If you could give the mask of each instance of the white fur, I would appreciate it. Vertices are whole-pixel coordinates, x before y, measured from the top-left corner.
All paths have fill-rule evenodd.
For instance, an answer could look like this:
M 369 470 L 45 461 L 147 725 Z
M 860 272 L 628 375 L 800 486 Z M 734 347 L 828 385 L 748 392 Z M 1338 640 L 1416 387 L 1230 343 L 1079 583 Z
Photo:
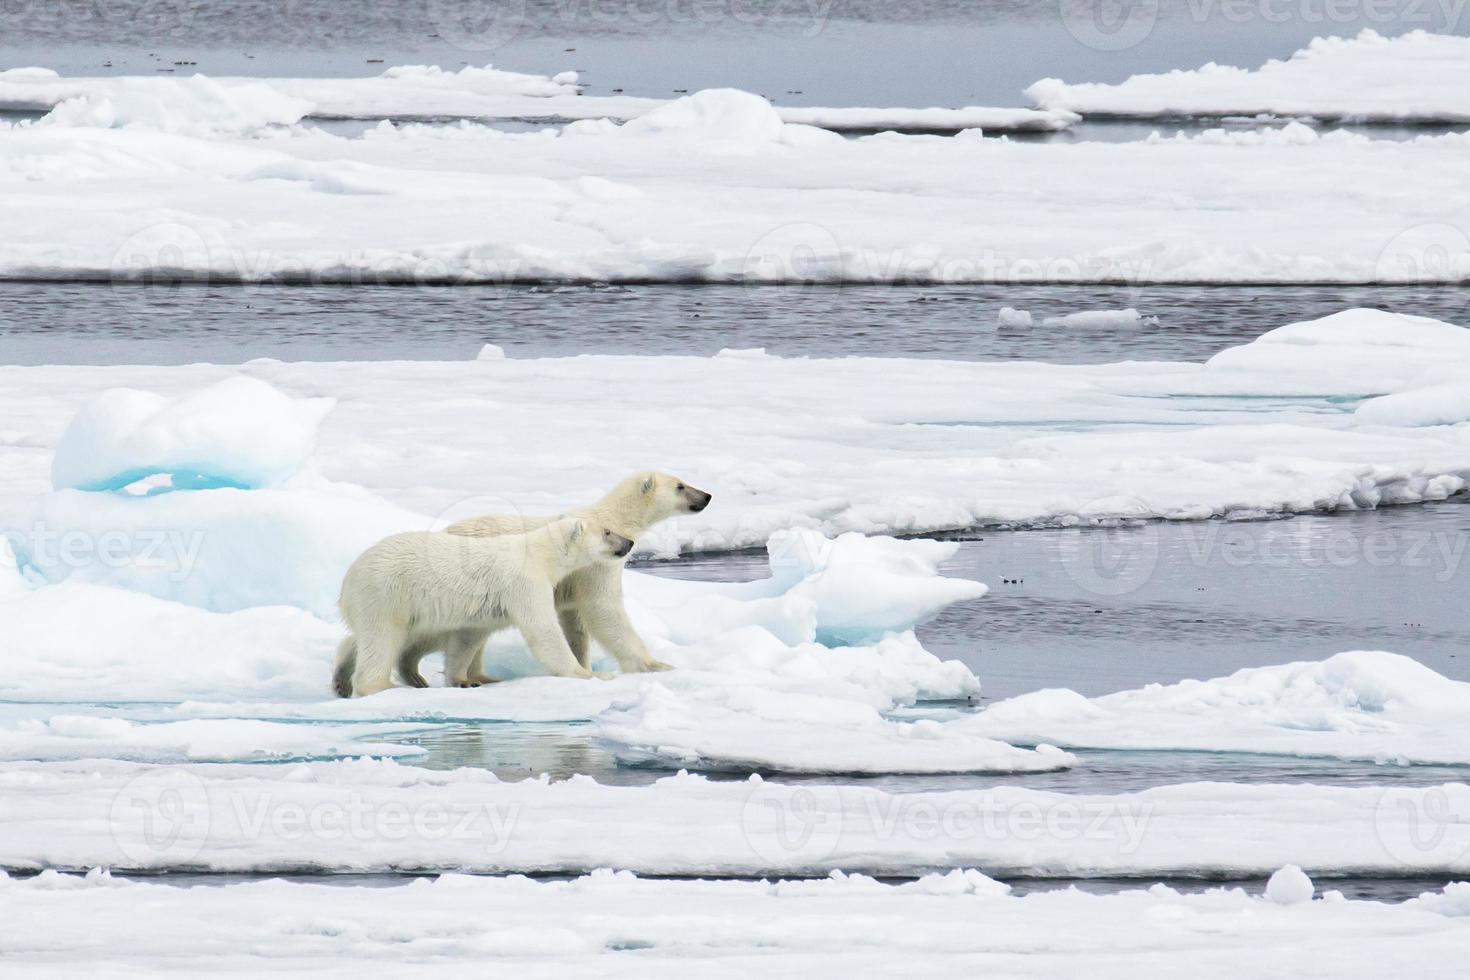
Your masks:
M 564 517 L 518 533 L 492 537 L 470 537 L 440 532 L 409 532 L 388 537 L 368 549 L 348 568 L 339 603 L 350 633 L 338 652 L 338 691 L 344 694 L 345 671 L 351 671 L 350 693 L 361 696 L 391 687 L 393 669 L 408 650 L 444 650 L 446 657 L 446 682 L 459 685 L 489 679 L 471 675 L 487 636 L 510 625 L 520 630 L 533 654 L 553 674 L 571 677 L 593 676 L 577 659 L 564 637 L 555 609 L 554 586 L 574 571 L 603 561 L 618 568 L 632 541 L 612 530 L 575 517 Z
M 583 668 L 589 665 L 589 639 L 593 639 L 615 659 L 623 672 L 668 670 L 669 666 L 651 657 L 626 613 L 622 589 L 623 561 L 595 563 L 572 572 L 557 582 L 555 601 L 566 642 Z M 688 513 L 703 509 L 711 495 L 667 473 L 647 472 L 628 476 L 603 498 L 592 505 L 569 511 L 567 516 L 583 519 L 594 527 L 605 527 L 634 541 L 652 525 L 681 513 Z M 489 515 L 460 521 L 447 528 L 451 534 L 478 537 L 512 534 L 543 526 L 557 518 L 543 516 Z M 418 674 L 405 659 L 405 673 Z

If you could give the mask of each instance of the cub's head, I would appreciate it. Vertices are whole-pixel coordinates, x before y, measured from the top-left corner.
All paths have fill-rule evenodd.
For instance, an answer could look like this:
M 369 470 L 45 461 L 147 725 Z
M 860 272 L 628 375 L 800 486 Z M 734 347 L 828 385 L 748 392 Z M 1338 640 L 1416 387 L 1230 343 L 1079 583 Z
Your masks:
M 564 519 L 568 549 L 594 561 L 617 561 L 627 557 L 634 544 L 633 540 L 606 528 L 575 518 Z
M 639 475 L 631 480 L 641 501 L 649 524 L 683 513 L 696 513 L 706 509 L 713 496 L 667 473 L 652 472 Z

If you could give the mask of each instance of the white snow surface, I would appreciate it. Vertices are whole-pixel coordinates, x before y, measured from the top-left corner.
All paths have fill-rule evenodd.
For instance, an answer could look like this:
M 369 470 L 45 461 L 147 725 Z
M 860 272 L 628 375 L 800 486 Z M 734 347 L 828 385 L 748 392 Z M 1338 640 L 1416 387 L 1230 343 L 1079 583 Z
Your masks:
M 0 71 L 0 109 L 56 112 L 48 124 L 113 126 L 146 123 L 171 130 L 195 123 L 208 131 L 223 121 L 235 132 L 248 132 L 272 125 L 290 125 L 307 118 L 334 119 L 449 120 L 559 122 L 600 119 L 623 122 L 645 116 L 674 100 L 621 95 L 605 96 L 581 95 L 574 71 L 551 76 L 469 66 L 451 72 L 437 66 L 393 66 L 377 76 L 353 78 L 111 77 L 63 77 L 45 68 L 22 68 Z M 883 130 L 914 131 L 981 129 L 996 132 L 1054 131 L 1067 128 L 1079 117 L 1066 110 L 974 106 L 947 108 L 776 106 L 781 121 L 843 131 Z
M 538 132 L 508 132 L 481 125 L 381 124 L 355 139 L 326 132 L 250 102 L 232 122 L 224 105 L 252 94 L 207 79 L 98 80 L 97 95 L 76 95 L 42 120 L 0 127 L 0 209 L 7 217 L 0 276 L 134 278 L 158 274 L 204 276 L 233 281 L 507 282 L 528 280 L 774 282 L 1461 282 L 1470 277 L 1470 248 L 1461 196 L 1466 135 L 1448 134 L 1390 143 L 1344 133 L 1209 134 L 1172 140 L 1051 145 L 982 138 L 879 134 L 854 139 L 796 122 L 758 96 L 729 89 L 707 90 L 654 106 L 621 127 L 601 116 Z M 32 88 L 61 97 L 77 87 L 28 69 L 0 78 L 24 105 Z M 200 89 L 174 111 L 164 94 L 185 82 Z M 590 102 L 578 96 L 512 96 L 527 101 Z
M 99 869 L 83 877 L 56 874 L 0 879 L 0 909 L 9 927 L 0 934 L 0 954 L 15 975 L 65 977 L 104 961 L 113 972 L 167 971 L 180 975 L 308 974 L 325 977 L 438 974 L 473 964 L 473 971 L 539 978 L 578 976 L 656 978 L 760 976 L 782 978 L 919 975 L 938 978 L 1084 976 L 1133 980 L 1141 963 L 1164 974 L 1223 980 L 1248 976 L 1376 978 L 1386 975 L 1446 979 L 1460 975 L 1470 931 L 1470 886 L 1460 882 L 1396 906 L 1341 898 L 1282 906 L 1238 888 L 1184 894 L 1161 884 L 1106 896 L 1065 889 L 1019 897 L 975 870 L 958 870 L 897 884 L 841 874 L 818 880 L 746 881 L 656 880 L 605 870 L 564 882 L 449 874 L 384 888 L 348 888 L 322 882 L 254 881 L 215 887 L 181 887 L 162 880 L 126 880 Z
M 681 773 L 644 786 L 605 786 L 588 777 L 502 781 L 483 769 L 435 771 L 379 759 L 266 766 L 233 763 L 148 766 L 122 762 L 0 763 L 0 866 L 12 869 L 160 868 L 268 872 L 462 871 L 576 873 L 608 866 L 648 874 L 740 875 L 825 873 L 832 869 L 904 876 L 940 868 L 971 867 L 996 876 L 1196 876 L 1204 872 L 1263 877 L 1289 863 L 1311 875 L 1470 874 L 1470 787 L 1463 783 L 1410 787 L 1189 782 L 1118 795 L 1057 793 L 1005 785 L 959 790 L 892 793 L 869 785 L 812 782 L 718 781 Z M 162 836 L 155 825 L 162 805 L 174 806 L 173 834 Z
M 1065 689 L 1041 690 L 996 703 L 975 717 L 949 723 L 971 733 L 1024 743 L 1050 742 L 1071 748 L 1220 751 L 1328 757 L 1396 763 L 1470 764 L 1470 683 L 1451 680 L 1408 657 L 1374 650 L 1340 653 L 1325 660 L 1243 669 L 1226 677 L 1157 685 L 1090 698 Z
M 1272 60 L 1253 70 L 1210 63 L 1196 69 L 1133 76 L 1120 83 L 1067 83 L 1053 77 L 1037 81 L 1025 93 L 1040 108 L 1071 110 L 1086 115 L 1156 118 L 1187 116 L 1283 116 L 1380 123 L 1470 123 L 1470 90 L 1464 82 L 1470 70 L 1470 36 L 1428 34 L 1420 29 L 1388 39 L 1367 28 L 1355 37 L 1318 37 L 1286 60 Z
M 810 773 L 966 773 L 1043 771 L 1068 767 L 1077 761 L 1069 754 L 1045 745 L 1030 751 L 966 732 L 955 724 L 929 719 L 907 722 L 886 720 L 870 705 L 799 694 L 779 694 L 760 688 L 733 688 L 714 684 L 681 698 L 659 683 L 649 683 L 634 698 L 616 703 L 595 718 L 597 736 L 611 744 L 620 762 L 665 768 Z

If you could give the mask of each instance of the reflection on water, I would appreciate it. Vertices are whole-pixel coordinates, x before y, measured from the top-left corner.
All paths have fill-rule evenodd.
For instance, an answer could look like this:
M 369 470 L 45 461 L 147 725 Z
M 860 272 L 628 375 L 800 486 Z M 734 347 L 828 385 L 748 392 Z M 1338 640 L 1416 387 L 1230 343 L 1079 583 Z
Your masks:
M 1026 286 L 877 287 L 683 286 L 582 287 L 234 286 L 0 282 L 0 360 L 9 364 L 236 363 L 258 357 L 304 360 L 470 359 L 487 343 L 499 344 L 511 358 L 583 354 L 711 355 L 723 348 L 763 347 L 777 355 L 930 357 L 971 360 L 1039 360 L 1060 363 L 1103 363 L 1124 360 L 1204 360 L 1226 346 L 1248 342 L 1271 328 L 1357 306 L 1371 306 L 1470 324 L 1470 291 L 1458 287 Z M 1030 310 L 1039 317 L 1088 310 L 1134 308 L 1160 319 L 1159 327 L 1093 330 L 1050 328 L 998 331 L 995 318 L 1003 305 Z

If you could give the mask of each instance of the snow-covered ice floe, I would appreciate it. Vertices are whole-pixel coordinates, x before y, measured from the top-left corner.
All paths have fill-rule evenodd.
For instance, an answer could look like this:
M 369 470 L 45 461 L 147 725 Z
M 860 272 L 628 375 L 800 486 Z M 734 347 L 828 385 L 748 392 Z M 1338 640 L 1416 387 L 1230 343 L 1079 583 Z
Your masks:
M 603 114 L 551 130 L 510 132 L 468 122 L 453 126 L 381 123 L 355 138 L 301 123 L 314 102 L 260 82 L 237 86 L 207 79 L 104 79 L 75 84 L 29 70 L 0 77 L 12 104 L 44 104 L 71 95 L 41 120 L 0 125 L 0 206 L 7 217 L 0 276 L 117 279 L 164 275 L 241 281 L 505 283 L 510 281 L 897 282 L 1461 282 L 1470 277 L 1470 237 L 1457 210 L 1467 135 L 1445 134 L 1394 144 L 1345 133 L 1321 136 L 1306 127 L 1131 142 L 1048 145 L 976 137 L 996 128 L 990 110 L 914 110 L 913 118 L 971 127 L 952 137 L 882 133 L 850 140 L 809 123 L 875 126 L 902 121 L 892 113 L 867 110 L 784 110 L 749 92 L 710 89 L 654 106 L 619 126 Z M 592 104 L 588 96 L 514 95 L 521 101 Z M 440 92 L 437 75 L 410 91 Z M 391 88 L 405 77 L 363 80 Z
M 1353 38 L 1319 37 L 1284 61 L 1270 60 L 1255 71 L 1210 63 L 1198 69 L 1133 76 L 1120 83 L 1067 83 L 1054 77 L 1037 81 L 1025 93 L 1042 108 L 1071 110 L 1087 116 L 1162 119 L 1181 117 L 1301 117 L 1363 123 L 1470 123 L 1470 86 L 1465 85 L 1470 68 L 1470 38 L 1454 35 L 1437 35 L 1418 30 L 1387 39 L 1369 28 Z
M 719 770 L 813 773 L 943 773 L 1040 771 L 1064 768 L 1075 763 L 1073 756 L 1045 744 L 1032 751 L 966 732 L 950 723 L 927 719 L 910 722 L 887 720 L 869 705 L 752 688 L 706 687 L 682 698 L 658 683 L 650 683 L 630 701 L 616 703 L 595 719 L 597 735 L 611 744 L 622 763 Z
M 767 882 L 657 880 L 604 871 L 565 882 L 447 875 L 384 888 L 347 888 L 323 882 L 259 881 L 204 888 L 122 879 L 99 870 L 83 878 L 52 873 L 0 880 L 1 954 L 11 969 L 33 976 L 65 976 L 82 964 L 106 963 L 110 969 L 218 975 L 309 972 L 314 976 L 357 976 L 416 970 L 440 973 L 471 961 L 479 973 L 504 969 L 526 977 L 710 977 L 900 976 L 973 978 L 978 972 L 1007 977 L 1079 976 L 1131 980 L 1146 968 L 1208 980 L 1234 980 L 1246 976 L 1377 978 L 1384 976 L 1458 977 L 1470 934 L 1470 886 L 1460 882 L 1397 905 L 1350 900 L 1330 891 L 1322 900 L 1283 905 L 1236 887 L 1188 895 L 1162 885 L 1105 896 L 1065 889 L 1019 897 L 977 871 L 961 870 L 892 885 L 859 875 Z M 167 925 L 139 930 L 139 922 Z
M 1448 679 L 1408 657 L 1382 652 L 1357 651 L 1338 654 L 1323 661 L 1244 669 L 1224 678 L 1147 687 L 1088 699 L 1070 690 L 1041 690 L 994 704 L 975 717 L 949 723 L 964 732 L 1028 744 L 1046 742 L 1076 748 L 1221 751 L 1331 757 L 1385 762 L 1470 765 L 1470 684 Z
M 433 66 L 395 66 L 376 76 L 355 78 L 121 77 L 63 77 L 45 68 L 19 68 L 0 72 L 0 110 L 58 112 L 58 120 L 120 125 L 146 122 L 170 129 L 196 126 L 217 132 L 221 125 L 239 132 L 268 125 L 290 125 L 305 119 L 386 119 L 400 121 L 474 120 L 560 123 L 594 119 L 627 122 L 669 104 L 671 100 L 621 95 L 581 95 L 575 71 L 549 76 L 470 66 L 452 72 Z M 922 132 L 977 129 L 993 132 L 1041 132 L 1065 129 L 1080 117 L 1068 110 L 974 106 L 946 108 L 780 106 L 775 110 L 782 121 L 847 132 L 884 130 Z
M 119 762 L 0 763 L 0 867 L 11 869 L 158 869 L 267 872 L 471 871 L 575 874 L 605 866 L 652 874 L 721 876 L 850 871 L 899 876 L 967 866 L 1000 876 L 1263 876 L 1291 863 L 1314 875 L 1470 874 L 1470 787 L 1463 782 L 1424 787 L 1326 786 L 1307 784 L 1184 783 L 1124 794 L 1064 794 L 1012 786 L 895 793 L 863 784 L 783 783 L 763 780 L 721 781 L 681 773 L 643 786 L 604 785 L 588 777 L 503 781 L 484 769 L 434 771 L 380 759 L 265 766 L 233 763 L 148 766 Z M 186 815 L 166 837 L 152 822 L 165 802 Z

